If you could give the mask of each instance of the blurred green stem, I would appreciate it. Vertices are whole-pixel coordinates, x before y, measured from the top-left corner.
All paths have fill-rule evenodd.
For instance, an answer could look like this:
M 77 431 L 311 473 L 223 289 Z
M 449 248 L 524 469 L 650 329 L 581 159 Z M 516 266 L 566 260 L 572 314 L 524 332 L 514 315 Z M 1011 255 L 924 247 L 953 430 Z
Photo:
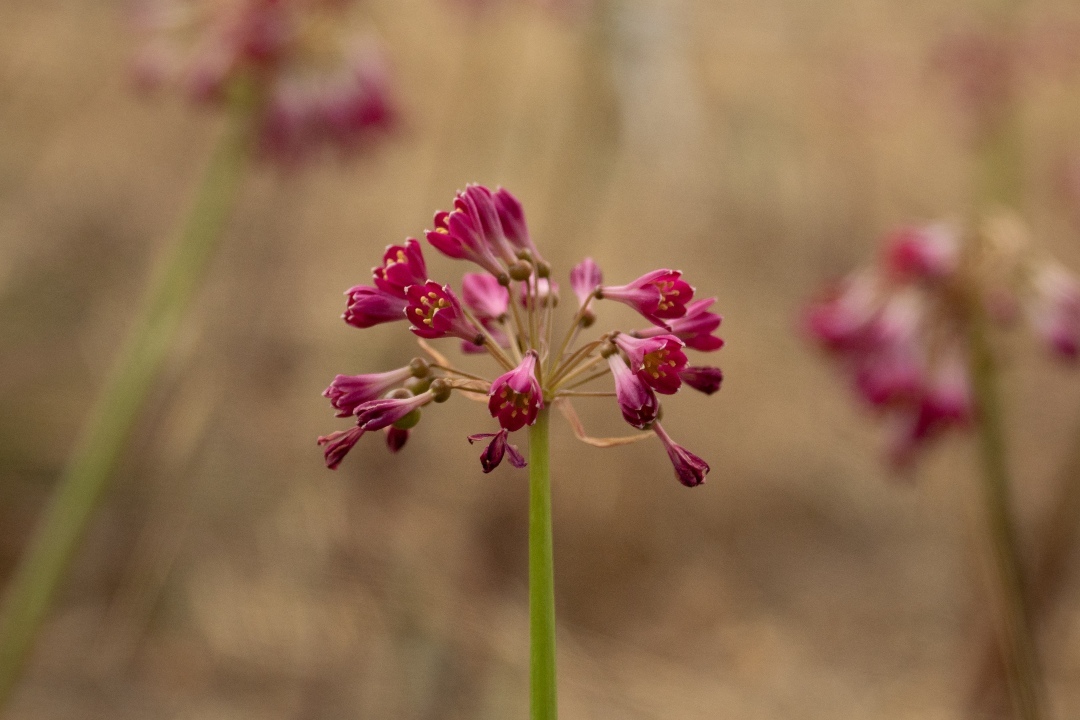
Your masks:
M 1009 498 L 1010 487 L 1001 410 L 996 384 L 996 369 L 986 330 L 986 319 L 978 303 L 972 303 L 969 331 L 972 382 L 975 394 L 976 414 L 983 473 L 983 490 L 989 541 L 1000 599 L 1001 650 L 1008 675 L 1010 693 L 1016 717 L 1026 720 L 1038 720 L 1042 717 L 1041 704 L 1042 684 L 1031 631 L 1031 620 L 1028 612 L 1018 544 Z
M 89 523 L 115 469 L 150 391 L 155 384 L 190 301 L 202 280 L 227 219 L 250 156 L 253 99 L 238 91 L 230 104 L 230 115 L 175 245 L 160 267 L 143 306 L 143 313 L 121 353 L 101 397 L 87 419 L 78 442 L 10 582 L 0 616 L 0 712 L 4 709 Z
M 550 474 L 549 469 L 549 409 L 543 408 L 529 431 L 530 444 L 529 561 L 530 669 L 530 720 L 555 720 L 557 716 L 554 585 Z

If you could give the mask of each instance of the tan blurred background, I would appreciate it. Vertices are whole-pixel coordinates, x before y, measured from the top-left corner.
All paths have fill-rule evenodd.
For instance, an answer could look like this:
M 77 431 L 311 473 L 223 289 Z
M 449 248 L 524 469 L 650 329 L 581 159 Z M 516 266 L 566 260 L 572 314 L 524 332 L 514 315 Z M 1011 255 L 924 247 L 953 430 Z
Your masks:
M 717 295 L 727 347 L 713 357 L 726 372 L 725 388 L 711 399 L 684 392 L 666 403 L 668 431 L 713 466 L 705 487 L 680 487 L 658 442 L 602 451 L 579 444 L 560 420 L 553 433 L 560 699 L 563 718 L 963 718 L 989 610 L 975 544 L 977 507 L 969 443 L 956 437 L 929 451 L 913 482 L 889 478 L 872 418 L 797 333 L 799 306 L 823 283 L 865 260 L 881 233 L 899 222 L 960 215 L 971 203 L 970 157 L 955 104 L 930 65 L 939 38 L 979 18 L 980 3 L 864 0 L 616 0 L 560 14 L 509 0 L 478 16 L 440 0 L 370 0 L 365 11 L 388 45 L 408 126 L 389 144 L 353 163 L 328 161 L 286 175 L 262 166 L 251 175 L 213 271 L 13 702 L 10 718 L 266 720 L 523 718 L 527 711 L 526 474 L 505 467 L 485 476 L 464 435 L 491 427 L 483 406 L 458 400 L 430 410 L 398 457 L 366 437 L 335 473 L 325 470 L 315 437 L 344 426 L 319 394 L 335 374 L 389 370 L 415 356 L 414 344 L 400 324 L 359 331 L 342 324 L 343 290 L 367 279 L 384 246 L 421 232 L 467 181 L 505 185 L 523 200 L 534 235 L 564 283 L 570 265 L 591 254 L 615 283 L 657 267 L 682 268 L 702 296 Z M 142 101 L 129 90 L 128 62 L 135 47 L 122 2 L 6 0 L 0 4 L 0 579 L 7 579 L 136 310 L 157 257 L 186 208 L 219 125 L 173 98 Z M 1080 377 L 1050 364 L 1022 336 L 1005 344 L 1005 393 L 1025 538 L 1054 500 L 1069 448 L 1080 440 Z M 1076 206 L 1061 189 L 1060 169 L 1079 148 L 1080 73 L 1046 72 L 1027 83 L 1024 97 L 1025 213 L 1037 238 L 1072 267 L 1080 268 Z M 1074 577 L 1042 624 L 1042 654 L 1058 718 L 1080 715 L 1080 598 Z M 1076 3 L 1032 0 L 1020 14 L 1024 29 L 1066 31 L 1080 24 Z M 595 435 L 624 431 L 613 401 L 580 408 Z M 454 282 L 464 267 L 427 252 L 432 276 Z M 636 324 L 631 314 L 604 306 L 597 327 Z

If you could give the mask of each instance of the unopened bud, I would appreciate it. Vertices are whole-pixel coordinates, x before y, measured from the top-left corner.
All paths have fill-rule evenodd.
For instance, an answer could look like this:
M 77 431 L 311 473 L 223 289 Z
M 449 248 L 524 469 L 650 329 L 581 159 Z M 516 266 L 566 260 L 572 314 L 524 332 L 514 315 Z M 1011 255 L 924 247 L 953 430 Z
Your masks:
M 595 314 L 590 310 L 586 310 L 582 315 L 579 321 L 580 326 L 583 328 L 587 328 L 593 325 L 596 319 Z
M 537 264 L 537 275 L 542 278 L 548 278 L 551 273 L 551 269 L 550 264 L 545 261 L 538 261 Z
M 603 346 L 600 350 L 600 354 L 602 358 L 606 359 L 618 352 L 617 347 L 613 343 L 609 342 Z
M 432 394 L 434 403 L 442 403 L 449 399 L 452 391 L 452 387 L 449 381 L 441 377 L 432 381 L 429 390 Z
M 395 399 L 402 400 L 414 397 L 414 393 L 405 388 L 400 388 L 389 391 L 384 397 L 388 399 Z
M 496 277 L 499 284 L 505 287 L 509 286 L 511 280 L 510 276 L 506 273 L 499 273 Z
M 509 271 L 510 276 L 513 280 L 520 281 L 525 281 L 532 275 L 533 267 L 527 260 L 519 260 L 511 265 Z
M 430 365 L 422 358 L 416 356 L 409 364 L 410 370 L 414 378 L 424 378 L 430 373 Z

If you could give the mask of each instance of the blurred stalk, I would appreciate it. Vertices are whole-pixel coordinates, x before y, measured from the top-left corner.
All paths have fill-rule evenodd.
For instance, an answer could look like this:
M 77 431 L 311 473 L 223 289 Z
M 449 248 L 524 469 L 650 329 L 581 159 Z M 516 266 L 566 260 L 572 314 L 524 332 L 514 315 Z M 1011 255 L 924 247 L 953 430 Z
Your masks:
M 191 299 L 200 285 L 229 215 L 250 156 L 255 97 L 248 86 L 233 87 L 227 121 L 175 245 L 159 269 L 143 306 L 143 314 L 129 337 L 100 399 L 88 418 L 78 442 L 10 582 L 0 616 L 0 713 L 6 706 L 56 594 L 115 469 L 152 387 L 156 382 Z
M 549 409 L 542 408 L 529 431 L 530 444 L 529 559 L 530 670 L 530 720 L 555 720 L 557 716 L 553 558 L 550 475 L 549 468 Z
M 969 339 L 972 378 L 983 475 L 983 489 L 988 537 L 1000 608 L 1000 649 L 1007 672 L 1008 683 L 1015 715 L 1024 720 L 1039 720 L 1042 716 L 1041 706 L 1042 684 L 1032 636 L 1031 618 L 1028 611 L 1016 531 L 1010 505 L 1008 471 L 1001 410 L 996 383 L 996 369 L 986 330 L 987 321 L 979 302 L 972 302 L 969 321 Z

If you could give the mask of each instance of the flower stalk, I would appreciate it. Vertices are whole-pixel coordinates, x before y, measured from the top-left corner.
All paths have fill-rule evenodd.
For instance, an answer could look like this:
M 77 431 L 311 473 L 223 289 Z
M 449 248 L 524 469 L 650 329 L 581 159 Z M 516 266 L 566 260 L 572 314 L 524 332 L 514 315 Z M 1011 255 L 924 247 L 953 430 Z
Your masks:
M 1008 677 L 1010 693 L 1016 717 L 1026 720 L 1039 720 L 1043 715 L 1041 708 L 1042 683 L 1032 635 L 1031 618 L 1028 611 L 1017 536 L 1009 496 L 1009 476 L 1000 402 L 996 385 L 996 371 L 993 354 L 986 334 L 986 321 L 979 305 L 973 303 L 969 319 L 970 370 L 976 408 L 987 529 L 1000 606 L 1000 644 Z
M 12 578 L 0 614 L 0 710 L 4 707 L 33 647 L 35 640 L 95 511 L 104 494 L 146 400 L 159 375 L 191 300 L 200 285 L 227 221 L 251 153 L 251 122 L 256 101 L 248 86 L 239 83 L 233 88 L 229 117 L 177 241 L 158 272 L 144 304 L 144 313 L 130 336 L 103 393 L 91 415 Z
M 549 409 L 544 407 L 539 413 L 529 432 L 529 489 L 529 606 L 530 628 L 530 720 L 554 720 L 557 716 L 554 583 L 550 473 L 549 468 Z

